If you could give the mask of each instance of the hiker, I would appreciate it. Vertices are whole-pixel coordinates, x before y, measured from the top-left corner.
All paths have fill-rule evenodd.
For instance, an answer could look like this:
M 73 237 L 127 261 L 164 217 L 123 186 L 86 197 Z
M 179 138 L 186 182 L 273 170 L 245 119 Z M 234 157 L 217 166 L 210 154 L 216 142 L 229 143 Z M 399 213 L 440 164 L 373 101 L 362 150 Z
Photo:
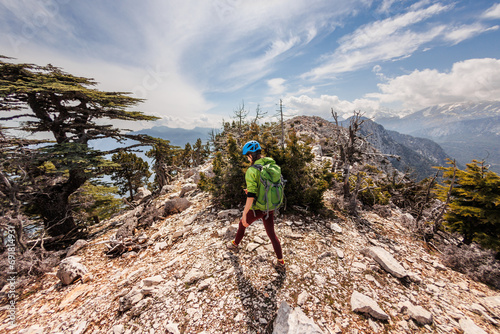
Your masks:
M 274 226 L 274 210 L 266 209 L 266 205 L 257 202 L 257 198 L 259 193 L 260 177 L 262 166 L 270 164 L 276 165 L 274 159 L 267 157 L 262 157 L 260 144 L 257 141 L 253 140 L 246 143 L 242 150 L 242 154 L 246 156 L 252 165 L 246 172 L 245 178 L 247 188 L 244 190 L 247 196 L 246 202 L 242 217 L 239 223 L 239 227 L 234 240 L 228 243 L 227 248 L 236 252 L 238 251 L 238 246 L 244 235 L 246 228 L 255 221 L 262 218 L 266 232 L 273 246 L 277 259 L 277 268 L 284 268 L 285 264 L 280 243 L 275 233 Z

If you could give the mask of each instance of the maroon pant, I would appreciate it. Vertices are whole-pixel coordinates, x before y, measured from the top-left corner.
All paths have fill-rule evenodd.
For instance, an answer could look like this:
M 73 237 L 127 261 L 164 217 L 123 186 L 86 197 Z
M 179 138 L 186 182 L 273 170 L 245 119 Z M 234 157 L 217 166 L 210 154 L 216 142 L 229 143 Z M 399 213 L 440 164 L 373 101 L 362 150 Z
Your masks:
M 258 210 L 253 211 L 251 210 L 247 213 L 246 220 L 247 224 L 251 224 L 257 220 L 262 218 L 266 232 L 273 246 L 275 252 L 278 259 L 283 259 L 282 250 L 280 243 L 275 233 L 274 226 L 274 212 L 270 210 L 269 215 L 266 220 L 266 212 Z M 246 228 L 243 226 L 241 218 L 240 220 L 239 227 L 234 242 L 238 245 L 241 241 L 244 235 Z

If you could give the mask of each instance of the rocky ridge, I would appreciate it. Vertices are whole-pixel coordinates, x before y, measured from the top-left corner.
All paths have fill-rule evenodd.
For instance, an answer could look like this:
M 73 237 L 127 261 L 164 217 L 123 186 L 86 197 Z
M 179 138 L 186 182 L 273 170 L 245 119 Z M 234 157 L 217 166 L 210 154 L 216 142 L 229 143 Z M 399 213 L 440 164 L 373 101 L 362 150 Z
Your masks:
M 273 267 L 274 254 L 262 223 L 256 222 L 249 228 L 237 255 L 228 251 L 224 245 L 235 233 L 241 212 L 237 209 L 221 211 L 212 205 L 208 194 L 192 189 L 191 180 L 181 179 L 169 192 L 105 223 L 102 234 L 87 243 L 80 243 L 65 262 L 79 262 L 80 277 L 70 284 L 63 284 L 57 270 L 42 277 L 34 284 L 24 288 L 24 298 L 17 303 L 17 323 L 14 327 L 4 318 L 0 325 L 0 332 L 29 333 L 266 333 L 374 333 L 497 333 L 500 314 L 500 295 L 493 290 L 443 266 L 438 256 L 422 243 L 411 239 L 407 227 L 414 218 L 391 207 L 389 217 L 383 218 L 373 212 L 362 212 L 359 220 L 354 220 L 339 213 L 337 218 L 328 219 L 310 215 L 283 215 L 276 220 L 276 230 L 282 244 L 287 262 L 286 272 L 282 272 Z M 141 232 L 135 231 L 144 246 L 136 251 L 128 251 L 117 257 L 106 257 L 107 245 L 132 217 L 140 221 L 143 214 L 151 211 L 155 207 L 156 218 L 150 227 Z M 166 204 L 181 196 L 191 204 L 181 211 L 164 217 Z M 188 183 L 191 191 L 182 191 Z

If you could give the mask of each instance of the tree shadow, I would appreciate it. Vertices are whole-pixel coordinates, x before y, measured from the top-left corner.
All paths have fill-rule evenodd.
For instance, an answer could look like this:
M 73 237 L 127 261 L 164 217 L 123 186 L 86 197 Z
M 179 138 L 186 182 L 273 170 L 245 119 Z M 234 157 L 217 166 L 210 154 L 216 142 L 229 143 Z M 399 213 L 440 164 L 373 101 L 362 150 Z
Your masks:
M 277 270 L 278 275 L 275 279 L 268 283 L 263 291 L 256 289 L 249 278 L 245 276 L 244 272 L 239 259 L 236 255 L 230 253 L 230 259 L 234 268 L 240 297 L 243 307 L 247 329 L 247 333 L 271 334 L 273 330 L 273 321 L 277 312 L 277 292 L 283 287 L 286 276 L 286 270 Z

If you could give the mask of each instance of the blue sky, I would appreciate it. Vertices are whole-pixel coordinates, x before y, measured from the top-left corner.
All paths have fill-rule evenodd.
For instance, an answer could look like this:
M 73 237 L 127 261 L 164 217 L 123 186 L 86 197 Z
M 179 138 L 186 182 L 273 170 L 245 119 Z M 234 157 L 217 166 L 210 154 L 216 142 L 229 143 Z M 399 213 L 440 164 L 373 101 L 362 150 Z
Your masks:
M 345 0 L 314 1 L 310 0 L 183 0 L 108 1 L 44 0 L 0 0 L 0 54 L 15 58 L 20 62 L 56 65 L 73 74 L 94 78 L 103 90 L 131 92 L 135 96 L 147 99 L 137 109 L 161 117 L 157 124 L 141 123 L 133 125 L 135 129 L 160 125 L 189 128 L 197 126 L 218 127 L 224 117 L 227 121 L 243 102 L 251 117 L 258 105 L 271 116 L 275 114 L 280 98 L 284 101 L 286 115 L 316 115 L 329 119 L 331 108 L 347 118 L 354 110 L 360 110 L 368 116 L 385 115 L 401 115 L 436 104 L 484 100 L 500 100 L 500 2 L 476 0 L 465 1 Z

